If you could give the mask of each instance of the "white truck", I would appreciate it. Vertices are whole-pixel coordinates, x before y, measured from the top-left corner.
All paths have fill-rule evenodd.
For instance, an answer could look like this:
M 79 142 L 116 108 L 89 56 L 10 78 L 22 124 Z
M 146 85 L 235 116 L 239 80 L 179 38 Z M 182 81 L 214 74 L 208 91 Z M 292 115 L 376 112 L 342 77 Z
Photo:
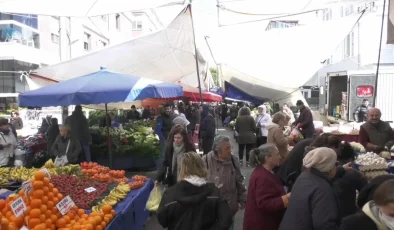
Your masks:
M 353 71 L 333 72 L 327 73 L 325 88 L 326 91 L 325 96 L 325 113 L 330 120 L 335 119 L 340 119 L 348 121 L 354 121 L 353 115 L 356 108 L 362 104 L 363 99 L 369 99 L 370 105 L 381 109 L 382 113 L 382 120 L 393 122 L 394 120 L 394 69 L 389 70 L 385 69 L 380 70 L 378 80 L 377 89 L 375 89 L 376 70 L 370 70 Z M 377 90 L 377 98 L 375 106 L 374 103 L 374 91 Z M 322 92 L 324 89 L 320 88 Z

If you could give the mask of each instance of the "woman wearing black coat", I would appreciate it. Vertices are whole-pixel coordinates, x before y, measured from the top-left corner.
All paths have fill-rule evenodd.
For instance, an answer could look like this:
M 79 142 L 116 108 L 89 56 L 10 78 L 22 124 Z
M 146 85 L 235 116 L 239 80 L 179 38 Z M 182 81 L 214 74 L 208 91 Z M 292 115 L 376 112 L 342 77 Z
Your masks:
M 194 146 L 191 142 L 187 135 L 187 130 L 180 125 L 174 125 L 171 130 L 169 136 L 167 140 L 163 165 L 158 171 L 158 172 L 155 184 L 163 182 L 163 184 L 168 184 L 168 186 L 172 186 L 176 184 L 180 168 L 180 163 L 185 153 L 190 152 L 194 152 L 196 151 Z
M 341 230 L 390 230 L 394 229 L 394 179 L 390 179 L 382 183 L 376 190 L 373 194 L 373 200 L 366 203 L 362 208 L 362 212 L 349 216 L 343 219 L 341 225 Z
M 331 187 L 331 179 L 336 175 L 336 167 L 337 155 L 331 148 L 321 147 L 323 148 L 317 148 L 307 153 L 303 160 L 303 166 L 306 168 L 297 179 L 294 185 L 287 210 L 283 218 L 279 230 L 339 230 L 339 224 L 340 222 L 337 203 L 335 195 Z
M 53 159 L 54 160 L 56 156 L 54 156 L 51 152 L 51 148 L 56 139 L 60 132 L 57 118 L 51 118 L 50 122 L 51 124 L 48 129 L 45 135 L 46 135 L 47 141 L 47 153 L 48 157 Z
M 332 186 L 335 194 L 337 198 L 340 212 L 340 217 L 341 219 L 345 217 L 356 213 L 359 209 L 354 201 L 356 200 L 357 195 L 357 191 L 359 192 L 368 184 L 367 180 L 363 177 L 361 173 L 354 169 L 341 167 L 349 163 L 353 163 L 356 154 L 350 144 L 346 142 L 341 143 L 339 151 L 337 151 L 338 157 L 338 162 L 341 166 L 337 167 L 337 172 L 333 180 Z
M 168 228 L 168 230 L 228 230 L 232 222 L 232 213 L 227 203 L 221 197 L 220 191 L 215 184 L 207 182 L 208 172 L 201 157 L 196 152 L 185 152 L 180 167 L 180 171 L 177 184 L 166 190 L 161 201 L 158 209 L 157 216 L 159 222 L 163 228 Z

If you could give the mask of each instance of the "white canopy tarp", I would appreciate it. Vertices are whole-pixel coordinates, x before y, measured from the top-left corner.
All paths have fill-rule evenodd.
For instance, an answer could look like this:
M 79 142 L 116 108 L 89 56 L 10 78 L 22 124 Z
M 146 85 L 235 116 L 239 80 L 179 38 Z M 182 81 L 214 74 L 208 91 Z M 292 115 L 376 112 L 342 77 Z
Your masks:
M 40 77 L 46 78 L 56 81 L 62 81 L 92 73 L 98 71 L 101 66 L 105 66 L 110 71 L 179 84 L 182 85 L 185 91 L 194 92 L 198 91 L 198 81 L 196 67 L 193 34 L 190 13 L 187 6 L 180 8 L 180 12 L 172 22 L 164 29 L 154 33 L 134 39 L 125 43 L 117 45 L 54 65 L 35 70 L 32 74 L 32 78 L 37 82 Z M 213 81 L 207 63 L 201 53 L 197 50 L 201 84 L 202 89 L 208 89 L 209 82 Z M 109 109 L 116 109 L 130 108 L 130 104 L 140 105 L 141 102 L 133 103 L 114 103 L 108 104 Z M 43 86 L 55 82 L 42 81 L 36 84 Z M 89 106 L 89 107 L 103 109 L 105 105 Z
M 110 71 L 163 81 L 167 82 L 185 84 L 191 87 L 198 87 L 196 68 L 194 44 L 190 13 L 187 7 L 182 9 L 181 13 L 164 29 L 154 33 L 134 39 L 128 42 L 117 45 L 57 64 L 39 69 L 33 72 L 33 74 L 58 81 L 62 81 L 92 73 L 98 71 L 101 66 L 105 66 Z M 203 88 L 207 85 L 205 77 L 206 68 L 207 64 L 201 53 L 198 53 L 198 58 L 200 70 L 200 75 Z
M 298 88 L 303 85 L 315 74 L 318 69 L 322 67 L 322 62 L 328 58 L 336 49 L 354 26 L 360 15 L 355 15 L 325 22 L 290 28 L 264 31 L 264 29 L 256 30 L 256 28 L 262 28 L 256 23 L 252 23 L 229 27 L 219 29 L 218 33 L 211 37 L 208 42 L 212 50 L 213 55 L 216 61 L 221 64 L 221 71 L 223 80 L 227 81 L 253 96 L 270 99 L 274 101 L 281 100 L 291 94 L 297 92 Z
M 1 12 L 42 15 L 55 16 L 78 17 L 82 18 L 103 15 L 125 12 L 135 11 L 177 4 L 184 4 L 185 0 L 0 0 L 0 6 Z

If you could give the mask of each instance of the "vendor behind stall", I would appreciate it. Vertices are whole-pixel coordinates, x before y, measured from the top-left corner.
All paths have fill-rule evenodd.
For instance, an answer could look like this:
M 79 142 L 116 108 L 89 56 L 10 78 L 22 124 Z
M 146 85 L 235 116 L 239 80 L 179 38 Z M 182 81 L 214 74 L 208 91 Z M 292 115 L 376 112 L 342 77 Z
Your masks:
M 136 110 L 136 106 L 134 104 L 133 106 L 132 104 L 131 109 L 127 114 L 127 119 L 129 120 L 136 121 L 134 120 L 139 120 L 141 118 L 140 113 Z
M 61 161 L 60 165 L 73 164 L 78 164 L 79 162 L 80 155 L 82 151 L 80 143 L 76 140 L 71 138 L 70 135 L 70 127 L 68 126 L 60 126 L 60 134 L 56 139 L 54 143 L 51 148 L 51 153 L 56 157 L 55 162 Z
M 367 151 L 372 151 L 376 153 L 380 153 L 385 147 L 387 143 L 393 140 L 393 132 L 391 127 L 388 122 L 381 121 L 381 111 L 377 108 L 373 108 L 368 111 L 368 121 L 360 127 L 359 138 L 359 142 L 364 146 Z

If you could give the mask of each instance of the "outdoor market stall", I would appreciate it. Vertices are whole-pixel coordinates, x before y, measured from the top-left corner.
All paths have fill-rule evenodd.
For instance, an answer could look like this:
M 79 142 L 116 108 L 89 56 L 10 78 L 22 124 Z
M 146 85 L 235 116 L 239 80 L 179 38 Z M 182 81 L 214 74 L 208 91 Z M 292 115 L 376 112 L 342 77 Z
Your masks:
M 72 227 L 80 219 L 86 219 L 87 215 L 98 215 L 110 208 L 113 215 L 106 220 L 102 218 L 101 223 L 94 223 L 108 229 L 120 229 L 121 226 L 127 226 L 131 229 L 142 229 L 143 225 L 150 214 L 145 208 L 150 192 L 153 188 L 153 182 L 149 179 L 143 176 L 135 176 L 129 179 L 125 178 L 125 171 L 113 170 L 95 163 L 81 163 L 81 165 L 71 165 L 55 168 L 53 162 L 50 160 L 45 163 L 45 167 L 40 169 L 14 168 L 1 168 L 0 171 L 2 178 L 6 178 L 11 181 L 23 182 L 21 189 L 24 192 L 18 191 L 10 191 L 0 195 L 0 212 L 8 218 L 10 223 L 15 224 L 18 230 L 23 225 L 28 226 L 30 230 L 36 225 L 42 223 L 48 225 L 53 225 L 58 228 L 65 227 Z M 23 197 L 24 203 L 29 209 L 22 213 L 22 216 L 30 217 L 28 222 L 16 220 L 19 216 L 8 214 L 7 206 L 1 205 L 7 202 L 11 202 L 18 195 Z M 57 204 L 62 203 L 63 199 L 68 197 L 73 200 L 72 211 L 65 215 L 61 214 L 62 211 Z M 31 183 L 32 179 L 37 182 L 37 175 L 42 173 L 47 176 L 46 182 L 43 183 L 43 187 L 35 182 Z M 34 212 L 35 204 L 37 199 L 40 199 L 41 208 Z M 31 221 L 37 216 L 41 215 L 50 217 Z M 56 214 L 55 222 L 51 217 Z M 64 220 L 64 223 L 59 223 L 59 219 Z M 52 223 L 46 221 L 51 218 Z M 41 190 L 39 193 L 35 190 Z
M 19 95 L 19 102 L 20 106 L 42 106 L 59 106 L 78 105 L 101 104 L 105 104 L 106 115 L 107 113 L 107 104 L 114 102 L 131 102 L 148 98 L 175 98 L 183 96 L 183 90 L 181 86 L 174 84 L 138 77 L 110 72 L 103 68 L 100 71 L 90 74 L 54 84 L 35 90 L 23 93 Z M 112 167 L 112 158 L 109 121 L 107 123 L 106 133 L 109 153 L 109 166 Z

